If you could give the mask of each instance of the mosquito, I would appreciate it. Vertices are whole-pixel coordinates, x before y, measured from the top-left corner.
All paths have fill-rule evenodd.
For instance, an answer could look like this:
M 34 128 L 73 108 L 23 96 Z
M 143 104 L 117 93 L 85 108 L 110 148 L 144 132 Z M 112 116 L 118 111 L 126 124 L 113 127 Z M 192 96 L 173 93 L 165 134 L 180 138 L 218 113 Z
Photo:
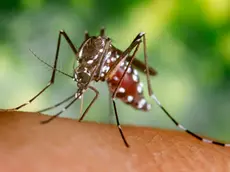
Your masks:
M 147 111 L 151 110 L 151 106 L 146 100 L 143 93 L 143 84 L 140 80 L 138 70 L 146 74 L 148 91 L 148 94 L 171 120 L 175 125 L 197 139 L 207 143 L 217 144 L 215 145 L 230 147 L 230 144 L 227 144 L 203 138 L 187 129 L 175 120 L 159 101 L 153 92 L 150 80 L 150 76 L 154 76 L 157 74 L 156 70 L 148 65 L 148 59 L 146 47 L 146 37 L 144 32 L 140 32 L 133 40 L 129 46 L 123 51 L 120 50 L 113 45 L 111 39 L 105 35 L 105 29 L 101 28 L 99 36 L 90 36 L 88 32 L 85 32 L 85 38 L 81 46 L 77 49 L 65 31 L 59 31 L 55 58 L 53 66 L 44 61 L 31 50 L 34 56 L 52 69 L 52 73 L 51 78 L 47 85 L 39 92 L 27 102 L 15 108 L 9 109 L 6 110 L 18 110 L 31 103 L 44 92 L 54 84 L 56 71 L 61 73 L 73 79 L 77 84 L 78 89 L 73 95 L 54 105 L 37 112 L 43 112 L 57 107 L 66 102 L 71 101 L 63 109 L 53 116 L 46 120 L 40 123 L 45 124 L 53 120 L 69 108 L 75 101 L 81 99 L 82 101 L 85 91 L 89 89 L 95 93 L 95 95 L 88 106 L 82 114 L 82 106 L 81 106 L 79 122 L 82 121 L 87 113 L 99 96 L 99 91 L 94 87 L 90 85 L 92 81 L 99 82 L 107 82 L 110 93 L 117 126 L 126 147 L 130 147 L 123 133 L 119 120 L 115 99 L 119 99 L 123 102 L 138 110 Z M 74 66 L 72 75 L 67 74 L 57 69 L 57 66 L 61 41 L 61 37 L 64 37 L 76 57 L 75 62 L 79 62 L 76 68 Z M 141 43 L 143 44 L 144 58 L 144 63 L 135 57 Z

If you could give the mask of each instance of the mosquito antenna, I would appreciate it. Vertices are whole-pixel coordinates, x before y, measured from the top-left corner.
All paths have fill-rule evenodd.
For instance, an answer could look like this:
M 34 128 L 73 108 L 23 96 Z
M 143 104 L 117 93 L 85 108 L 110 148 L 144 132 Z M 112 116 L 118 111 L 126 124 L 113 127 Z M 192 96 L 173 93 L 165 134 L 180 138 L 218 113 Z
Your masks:
M 64 75 L 71 78 L 72 79 L 74 79 L 74 77 L 62 71 L 55 68 L 49 64 L 47 63 L 43 60 L 37 55 L 36 54 L 33 50 L 32 52 L 32 49 L 29 49 L 30 52 L 40 61 L 49 67 Z

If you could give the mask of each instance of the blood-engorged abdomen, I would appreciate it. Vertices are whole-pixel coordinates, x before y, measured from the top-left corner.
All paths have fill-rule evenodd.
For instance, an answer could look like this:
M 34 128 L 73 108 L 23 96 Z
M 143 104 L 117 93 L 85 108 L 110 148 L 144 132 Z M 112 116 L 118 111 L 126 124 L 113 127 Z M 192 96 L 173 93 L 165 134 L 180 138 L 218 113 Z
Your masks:
M 149 111 L 151 109 L 151 105 L 147 103 L 146 99 L 144 98 L 143 91 L 143 84 L 140 82 L 137 70 L 132 68 L 132 65 L 127 71 L 127 72 L 124 76 L 124 78 L 117 92 L 116 97 L 123 101 L 125 103 L 130 105 L 136 109 L 145 111 Z M 128 62 L 122 62 L 118 69 L 114 72 L 113 71 L 113 75 L 108 78 L 110 79 L 107 80 L 110 92 L 113 94 L 113 93 L 118 85 L 119 82 L 128 64 Z

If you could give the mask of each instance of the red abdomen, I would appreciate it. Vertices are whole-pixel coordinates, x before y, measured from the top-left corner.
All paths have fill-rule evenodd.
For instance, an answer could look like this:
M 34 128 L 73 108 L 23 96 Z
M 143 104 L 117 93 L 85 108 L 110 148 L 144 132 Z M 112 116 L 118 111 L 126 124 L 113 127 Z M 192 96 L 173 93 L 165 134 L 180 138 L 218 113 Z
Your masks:
M 123 101 L 125 103 L 130 105 L 136 109 L 147 111 L 151 109 L 151 105 L 147 103 L 146 99 L 144 98 L 143 91 L 143 84 L 140 82 L 137 70 L 132 68 L 132 65 L 127 71 L 121 84 L 116 95 L 116 97 Z M 110 92 L 113 93 L 118 85 L 119 81 L 121 78 L 128 64 L 128 62 L 123 63 L 123 61 L 117 70 L 114 72 L 113 73 L 111 77 L 110 75 L 108 80 L 107 80 Z

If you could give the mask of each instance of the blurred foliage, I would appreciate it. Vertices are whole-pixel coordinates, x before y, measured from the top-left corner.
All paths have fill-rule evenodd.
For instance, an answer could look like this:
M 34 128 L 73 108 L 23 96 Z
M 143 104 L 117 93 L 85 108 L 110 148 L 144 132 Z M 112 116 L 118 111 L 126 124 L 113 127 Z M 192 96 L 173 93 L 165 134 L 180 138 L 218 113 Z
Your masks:
M 92 35 L 98 34 L 101 27 L 105 25 L 107 34 L 113 40 L 113 44 L 119 48 L 125 49 L 140 31 L 145 31 L 147 35 L 147 41 L 149 60 L 149 64 L 158 70 L 159 75 L 151 79 L 157 96 L 178 121 L 188 128 L 203 135 L 230 142 L 230 117 L 229 113 L 230 109 L 230 27 L 229 4 L 228 0 L 196 0 L 192 1 L 178 0 L 145 0 L 141 1 L 135 0 L 131 1 L 125 0 L 110 1 L 104 0 L 81 0 L 10 0 L 1 2 L 0 9 L 0 91 L 0 108 L 7 108 L 13 107 L 26 101 L 40 90 L 50 78 L 51 71 L 48 67 L 37 60 L 27 49 L 31 48 L 40 57 L 48 63 L 52 64 L 56 47 L 57 36 L 60 29 L 64 29 L 78 48 L 82 42 L 86 28 Z M 153 109 L 147 113 L 137 111 L 117 100 L 121 123 L 159 127 L 176 128 L 173 124 L 155 104 L 152 100 L 147 98 L 153 104 Z M 34 103 L 23 109 L 33 111 L 49 106 L 64 99 L 76 91 L 76 83 L 57 73 L 57 78 L 54 85 Z M 109 94 L 106 88 L 106 83 L 96 85 L 100 92 L 99 99 L 86 116 L 86 120 L 95 120 L 101 122 L 109 122 L 109 106 Z M 71 74 L 74 55 L 64 40 L 61 46 L 60 58 L 58 68 Z M 78 118 L 79 114 L 80 103 L 78 102 L 69 109 L 63 116 Z M 84 100 L 84 108 L 88 105 L 93 96 L 92 91 L 87 91 Z M 141 49 L 137 57 L 143 60 L 143 53 Z M 146 83 L 145 75 L 141 74 L 142 81 Z M 57 110 L 48 113 L 53 115 Z M 147 95 L 147 88 L 145 94 Z

